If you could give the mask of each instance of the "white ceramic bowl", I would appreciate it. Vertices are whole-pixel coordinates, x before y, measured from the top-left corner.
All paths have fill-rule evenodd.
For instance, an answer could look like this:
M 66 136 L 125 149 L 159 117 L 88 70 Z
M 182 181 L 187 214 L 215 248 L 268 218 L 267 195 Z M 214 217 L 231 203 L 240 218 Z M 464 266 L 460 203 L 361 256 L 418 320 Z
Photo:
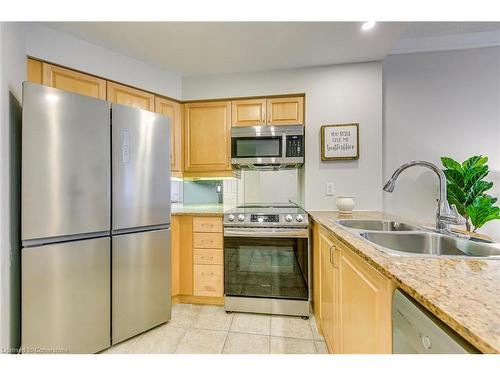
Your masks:
M 344 214 L 348 213 L 350 214 L 355 206 L 356 202 L 355 201 L 355 197 L 352 195 L 337 195 L 335 199 L 335 203 L 340 213 L 344 213 Z

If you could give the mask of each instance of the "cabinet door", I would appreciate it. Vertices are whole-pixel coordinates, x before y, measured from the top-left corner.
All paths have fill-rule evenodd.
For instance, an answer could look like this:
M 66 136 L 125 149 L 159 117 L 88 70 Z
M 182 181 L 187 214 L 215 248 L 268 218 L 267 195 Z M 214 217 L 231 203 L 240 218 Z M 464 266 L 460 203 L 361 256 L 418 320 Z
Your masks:
M 27 79 L 30 83 L 31 82 L 39 84 L 42 84 L 42 63 L 43 62 L 29 58 L 27 60 Z
M 182 138 L 181 104 L 161 97 L 155 97 L 155 111 L 170 118 L 170 150 L 171 172 L 181 172 L 182 161 L 181 163 L 182 151 L 181 153 Z
M 289 97 L 285 98 L 276 98 L 267 100 L 267 124 L 275 126 L 278 125 L 293 125 L 304 124 L 304 104 L 303 97 Z
M 223 297 L 223 265 L 207 265 L 195 264 L 193 272 L 194 274 L 194 296 Z
M 232 126 L 259 126 L 266 125 L 266 99 L 249 99 L 247 100 L 242 100 L 232 101 Z
M 324 229 L 320 229 L 319 236 L 320 245 L 321 265 L 321 290 L 320 294 L 321 302 L 321 325 L 329 351 L 332 353 L 340 353 L 340 319 L 338 294 L 339 296 L 338 257 L 336 254 L 336 245 L 333 237 L 329 234 Z
M 67 91 L 100 99 L 106 99 L 106 81 L 96 77 L 60 67 L 51 64 L 43 63 L 42 66 L 42 83 L 47 86 Z
M 351 354 L 364 354 L 391 353 L 392 349 L 391 328 L 391 313 L 392 283 L 360 257 L 344 246 L 341 251 L 340 271 L 341 275 L 342 343 L 342 353 Z
M 171 218 L 171 297 L 177 296 L 180 292 L 180 259 L 181 237 L 181 227 L 180 216 L 173 215 Z
M 312 233 L 312 258 L 311 263 L 313 268 L 312 275 L 312 305 L 313 311 L 315 318 L 320 326 L 321 314 L 321 300 L 320 296 L 321 286 L 321 267 L 320 269 L 321 261 L 320 241 L 319 232 L 319 224 L 315 221 L 311 221 Z
M 150 111 L 154 111 L 155 105 L 155 98 L 153 94 L 113 82 L 107 81 L 107 99 L 112 102 L 146 110 Z
M 230 156 L 230 132 L 231 110 L 230 102 L 224 101 L 222 102 L 190 103 L 185 105 L 185 171 L 192 172 L 231 171 Z

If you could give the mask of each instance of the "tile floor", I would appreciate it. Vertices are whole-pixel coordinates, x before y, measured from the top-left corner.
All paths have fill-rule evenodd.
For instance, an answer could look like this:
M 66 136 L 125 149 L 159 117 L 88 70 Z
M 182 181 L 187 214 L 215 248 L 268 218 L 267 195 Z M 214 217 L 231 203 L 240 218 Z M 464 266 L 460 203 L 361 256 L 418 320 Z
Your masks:
M 327 350 L 323 337 L 319 334 L 313 316 L 308 320 L 304 320 L 298 317 L 289 317 L 238 313 L 226 314 L 223 307 L 182 304 L 177 304 L 172 307 L 172 318 L 169 322 L 130 339 L 102 352 L 108 354 L 186 353 L 195 354 L 326 354 Z

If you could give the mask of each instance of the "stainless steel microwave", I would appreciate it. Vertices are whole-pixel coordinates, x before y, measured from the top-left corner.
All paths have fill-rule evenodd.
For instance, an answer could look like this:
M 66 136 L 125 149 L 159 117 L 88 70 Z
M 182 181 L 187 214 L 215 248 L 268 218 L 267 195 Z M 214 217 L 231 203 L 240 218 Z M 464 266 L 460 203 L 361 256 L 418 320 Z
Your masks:
M 304 125 L 290 125 L 288 126 L 265 126 L 233 127 L 231 133 L 231 164 L 237 168 L 264 169 L 296 168 L 302 166 L 304 162 Z

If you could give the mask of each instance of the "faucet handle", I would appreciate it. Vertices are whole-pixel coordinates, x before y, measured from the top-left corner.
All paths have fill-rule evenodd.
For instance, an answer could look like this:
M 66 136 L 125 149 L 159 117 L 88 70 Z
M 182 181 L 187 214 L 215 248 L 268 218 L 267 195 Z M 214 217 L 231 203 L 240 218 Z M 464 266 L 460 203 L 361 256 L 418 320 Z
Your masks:
M 445 221 L 451 224 L 457 225 L 461 225 L 465 224 L 466 220 L 465 219 L 462 215 L 460 215 L 455 204 L 451 204 L 450 207 L 449 215 L 446 216 L 442 218 Z

